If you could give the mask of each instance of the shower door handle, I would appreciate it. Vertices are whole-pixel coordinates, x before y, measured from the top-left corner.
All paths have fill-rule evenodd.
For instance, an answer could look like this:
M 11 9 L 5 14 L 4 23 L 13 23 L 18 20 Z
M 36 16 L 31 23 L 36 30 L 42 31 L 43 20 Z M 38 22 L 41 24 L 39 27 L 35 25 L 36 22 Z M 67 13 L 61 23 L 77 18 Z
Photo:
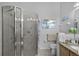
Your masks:
M 27 31 L 27 33 L 32 33 L 29 31 Z
M 23 56 L 23 55 L 24 43 L 25 42 L 21 41 L 21 56 Z
M 21 45 L 21 42 L 15 42 L 15 46 L 20 45 Z
M 15 39 L 11 37 L 11 41 L 13 45 L 15 43 Z

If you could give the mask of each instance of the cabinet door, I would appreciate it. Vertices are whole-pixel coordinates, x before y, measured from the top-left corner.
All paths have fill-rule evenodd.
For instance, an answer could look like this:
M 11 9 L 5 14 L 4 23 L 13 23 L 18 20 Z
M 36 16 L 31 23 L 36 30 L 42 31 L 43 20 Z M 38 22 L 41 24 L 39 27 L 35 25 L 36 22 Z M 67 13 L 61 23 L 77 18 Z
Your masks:
M 64 47 L 64 56 L 69 56 L 69 50 L 68 49 Z
M 61 44 L 60 46 L 60 56 L 63 56 L 64 54 L 63 46 Z
M 62 52 L 61 49 L 62 51 L 62 46 L 60 44 L 60 56 L 62 56 Z
M 69 50 L 63 46 L 61 44 L 60 46 L 60 56 L 69 56 Z
M 71 51 L 70 52 L 70 56 L 78 56 L 76 54 Z

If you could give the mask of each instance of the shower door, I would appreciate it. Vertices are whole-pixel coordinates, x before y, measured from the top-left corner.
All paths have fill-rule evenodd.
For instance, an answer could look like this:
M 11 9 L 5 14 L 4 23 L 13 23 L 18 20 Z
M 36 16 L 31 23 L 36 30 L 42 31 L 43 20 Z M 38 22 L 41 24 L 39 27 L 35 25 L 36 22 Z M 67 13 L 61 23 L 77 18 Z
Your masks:
M 14 37 L 15 39 L 14 35 L 14 31 L 15 33 L 14 28 L 15 22 L 14 21 L 15 17 L 14 12 L 14 6 L 3 6 L 2 9 L 2 28 L 3 26 L 2 31 L 2 37 L 3 35 L 2 40 L 2 55 L 5 56 L 13 56 L 14 54 Z
M 16 56 L 14 55 L 18 56 L 22 55 L 23 43 L 23 39 L 22 41 L 23 34 L 22 36 L 23 32 L 22 29 L 23 27 L 22 22 L 23 24 L 21 14 L 22 14 L 21 9 L 17 7 L 11 6 L 3 6 L 2 9 L 2 31 L 3 29 L 2 33 L 2 37 L 3 35 L 2 40 L 2 55 L 5 56 Z

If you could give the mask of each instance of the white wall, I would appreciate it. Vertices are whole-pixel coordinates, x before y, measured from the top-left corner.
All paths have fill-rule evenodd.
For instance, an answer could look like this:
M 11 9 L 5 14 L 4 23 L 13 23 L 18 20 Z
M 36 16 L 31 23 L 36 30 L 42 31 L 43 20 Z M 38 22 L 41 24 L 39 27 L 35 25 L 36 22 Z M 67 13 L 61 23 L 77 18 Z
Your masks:
M 74 7 L 73 7 L 75 2 L 64 2 L 60 4 L 60 17 L 61 19 L 60 19 L 62 25 L 60 27 L 60 31 L 63 32 L 67 33 L 68 31 L 69 26 L 65 23 L 67 22 L 62 22 L 61 20 L 62 20 L 64 16 L 69 16 L 69 18 L 72 14 L 72 10 L 73 12 Z M 68 19 L 71 21 L 72 21 L 72 19 Z
M 24 15 L 32 14 L 38 14 L 40 18 L 53 18 L 51 19 L 59 18 L 60 14 L 59 13 L 60 9 L 59 11 L 60 7 L 57 6 L 61 6 L 59 4 L 61 3 L 50 2 L 46 3 L 48 2 L 44 3 L 43 1 L 43 3 L 39 2 L 41 3 L 36 2 L 38 3 L 33 2 L 35 3 L 30 2 L 26 3 L 28 2 L 24 2 L 20 3 L 22 2 L 16 3 L 11 2 L 13 3 L 6 2 L 8 3 L 4 2 L 6 3 L 0 3 L 0 7 L 2 5 L 11 5 L 18 6 L 22 8 L 23 8 Z M 26 16 L 24 16 L 24 17 L 25 17 Z

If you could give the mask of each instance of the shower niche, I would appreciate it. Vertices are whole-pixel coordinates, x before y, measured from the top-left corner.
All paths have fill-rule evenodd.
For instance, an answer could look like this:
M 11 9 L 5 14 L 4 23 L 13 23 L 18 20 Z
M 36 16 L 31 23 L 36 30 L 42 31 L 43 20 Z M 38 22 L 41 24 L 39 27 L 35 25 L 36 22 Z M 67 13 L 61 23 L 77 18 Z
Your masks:
M 2 6 L 2 55 L 5 56 L 19 56 L 23 55 L 23 23 L 22 10 L 21 8 L 13 6 Z

